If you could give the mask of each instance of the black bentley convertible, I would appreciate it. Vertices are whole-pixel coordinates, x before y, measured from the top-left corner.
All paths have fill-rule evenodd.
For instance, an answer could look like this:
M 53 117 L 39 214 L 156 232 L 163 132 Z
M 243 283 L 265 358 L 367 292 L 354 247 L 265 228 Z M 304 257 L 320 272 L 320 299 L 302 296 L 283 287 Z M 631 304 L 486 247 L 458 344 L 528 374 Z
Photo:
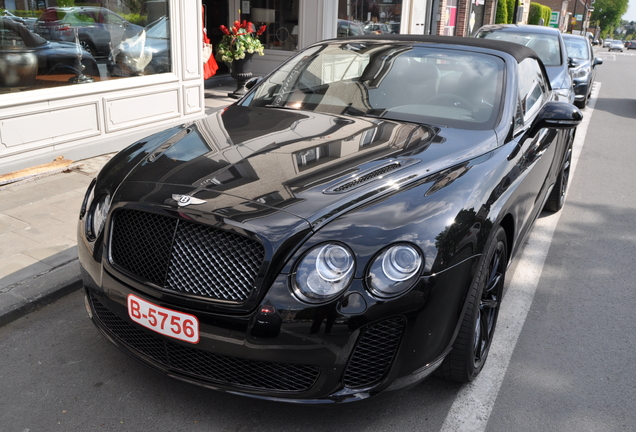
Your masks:
M 465 383 L 476 377 L 486 361 L 503 298 L 504 275 L 541 210 L 559 211 L 565 199 L 572 150 L 569 131 L 580 123 L 582 115 L 575 106 L 555 100 L 544 67 L 533 50 L 516 44 L 481 39 L 390 35 L 325 41 L 306 48 L 253 86 L 242 100 L 200 121 L 169 129 L 135 143 L 112 158 L 89 187 L 82 207 L 78 228 L 78 245 L 88 313 L 101 332 L 123 351 L 170 376 L 222 391 L 269 399 L 315 403 L 352 401 L 411 386 L 435 371 L 445 378 Z

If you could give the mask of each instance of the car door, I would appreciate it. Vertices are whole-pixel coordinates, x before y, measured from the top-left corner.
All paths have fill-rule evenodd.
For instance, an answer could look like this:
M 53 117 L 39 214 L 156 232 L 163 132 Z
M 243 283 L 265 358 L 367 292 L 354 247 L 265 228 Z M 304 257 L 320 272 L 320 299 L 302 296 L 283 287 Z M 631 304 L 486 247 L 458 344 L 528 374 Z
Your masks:
M 520 226 L 520 236 L 524 237 L 541 210 L 550 188 L 554 182 L 558 156 L 564 151 L 560 148 L 565 140 L 564 131 L 552 129 L 542 129 L 533 134 L 529 134 L 535 118 L 543 106 L 553 98 L 549 89 L 547 77 L 543 73 L 536 59 L 525 59 L 519 66 L 517 111 L 514 122 L 514 135 L 517 142 L 514 156 L 520 180 L 516 191 L 515 210 Z

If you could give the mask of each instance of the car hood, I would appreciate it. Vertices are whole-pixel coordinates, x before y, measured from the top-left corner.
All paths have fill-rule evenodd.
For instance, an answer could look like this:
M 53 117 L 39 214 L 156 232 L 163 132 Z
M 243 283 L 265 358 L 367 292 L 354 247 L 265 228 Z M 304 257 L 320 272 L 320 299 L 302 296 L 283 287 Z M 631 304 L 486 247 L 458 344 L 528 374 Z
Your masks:
M 163 190 L 163 195 L 156 200 L 164 204 L 168 192 L 206 200 L 207 204 L 190 207 L 218 215 L 239 214 L 240 209 L 256 208 L 285 213 L 306 220 L 314 227 L 354 207 L 385 194 L 395 193 L 400 187 L 490 151 L 498 145 L 494 131 L 455 130 L 374 118 L 344 116 L 270 108 L 255 108 L 233 105 L 185 127 L 145 157 L 126 178 L 126 182 L 161 186 L 136 188 L 140 190 Z M 139 198 L 128 196 L 128 201 Z

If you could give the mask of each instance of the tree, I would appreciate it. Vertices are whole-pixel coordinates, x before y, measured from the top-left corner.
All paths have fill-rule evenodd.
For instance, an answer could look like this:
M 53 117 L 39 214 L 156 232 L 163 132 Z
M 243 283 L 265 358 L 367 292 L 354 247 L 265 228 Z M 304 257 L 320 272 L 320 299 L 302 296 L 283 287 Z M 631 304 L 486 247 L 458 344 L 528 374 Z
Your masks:
M 612 30 L 620 25 L 621 19 L 627 10 L 628 6 L 628 0 L 596 0 L 594 4 L 594 10 L 591 16 L 591 22 L 596 24 L 602 29 L 604 35 L 611 34 L 610 30 Z

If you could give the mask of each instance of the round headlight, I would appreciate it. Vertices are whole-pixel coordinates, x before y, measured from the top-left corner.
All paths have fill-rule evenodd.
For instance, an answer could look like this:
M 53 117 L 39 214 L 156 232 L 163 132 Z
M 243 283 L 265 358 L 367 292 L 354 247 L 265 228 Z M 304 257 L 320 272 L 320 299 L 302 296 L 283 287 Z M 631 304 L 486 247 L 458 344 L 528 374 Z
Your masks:
M 406 244 L 399 244 L 390 247 L 381 252 L 373 261 L 368 271 L 367 280 L 368 286 L 373 295 L 382 298 L 389 298 L 397 296 L 403 293 L 412 287 L 418 278 L 423 261 L 421 252 L 416 247 Z
M 301 260 L 293 276 L 293 287 L 296 294 L 301 300 L 312 303 L 324 302 L 335 298 L 347 288 L 354 274 L 355 260 L 351 251 L 343 245 L 332 243 L 327 243 L 312 248 Z
M 101 234 L 110 208 L 110 195 L 104 194 L 99 197 L 99 199 L 94 200 L 94 203 L 89 210 L 86 222 L 86 227 L 87 237 L 91 240 L 93 240 Z

